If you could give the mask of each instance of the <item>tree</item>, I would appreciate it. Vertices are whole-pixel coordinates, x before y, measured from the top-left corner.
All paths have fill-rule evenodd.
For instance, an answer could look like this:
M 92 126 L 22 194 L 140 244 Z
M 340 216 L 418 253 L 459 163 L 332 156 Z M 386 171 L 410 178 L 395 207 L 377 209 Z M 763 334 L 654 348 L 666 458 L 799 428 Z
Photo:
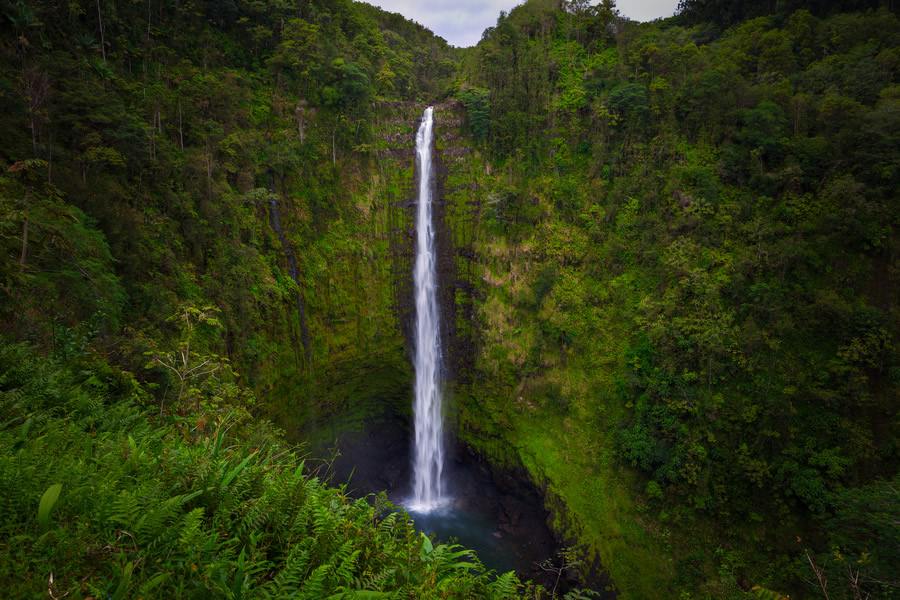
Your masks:
M 218 372 L 231 373 L 228 359 L 208 350 L 210 337 L 216 337 L 223 327 L 217 316 L 220 310 L 213 306 L 205 306 L 200 308 L 190 305 L 185 305 L 167 320 L 176 325 L 179 331 L 179 339 L 175 349 L 166 351 L 156 350 L 145 353 L 151 359 L 146 368 L 160 368 L 175 376 L 177 384 L 176 404 L 180 404 L 187 393 L 187 399 L 193 398 L 196 404 L 198 410 L 201 396 L 195 386 Z M 160 401 L 160 413 L 164 410 L 165 395 Z

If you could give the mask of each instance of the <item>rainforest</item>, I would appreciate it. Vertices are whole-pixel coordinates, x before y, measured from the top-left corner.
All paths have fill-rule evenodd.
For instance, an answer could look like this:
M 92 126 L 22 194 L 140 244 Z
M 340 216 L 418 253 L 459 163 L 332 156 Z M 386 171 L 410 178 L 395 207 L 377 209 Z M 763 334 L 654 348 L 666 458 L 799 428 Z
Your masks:
M 682 0 L 673 16 L 645 23 L 627 19 L 612 0 L 528 0 L 498 16 L 473 47 L 458 48 L 404 16 L 350 0 L 0 0 L 0 598 L 262 598 L 801 599 L 900 599 L 900 20 L 894 0 Z

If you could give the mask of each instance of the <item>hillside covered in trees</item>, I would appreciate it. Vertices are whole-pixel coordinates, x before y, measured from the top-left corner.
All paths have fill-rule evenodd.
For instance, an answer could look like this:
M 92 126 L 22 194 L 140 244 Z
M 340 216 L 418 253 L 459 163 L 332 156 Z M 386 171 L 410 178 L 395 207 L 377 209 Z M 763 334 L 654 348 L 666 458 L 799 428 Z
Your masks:
M 358 422 L 383 405 L 409 417 L 414 135 L 423 107 L 435 103 L 441 306 L 446 325 L 448 433 L 494 468 L 524 476 L 541 490 L 554 530 L 584 565 L 594 565 L 620 598 L 891 598 L 900 596 L 898 218 L 900 214 L 900 26 L 894 3 L 683 0 L 676 17 L 646 24 L 622 19 L 613 2 L 530 0 L 501 17 L 474 48 L 454 49 L 419 24 L 352 0 L 0 1 L 0 588 L 4 597 L 548 598 L 562 595 L 488 568 L 469 550 L 426 537 L 382 495 L 356 501 L 308 453 L 322 422 Z
M 493 170 L 478 176 L 482 203 L 458 229 L 477 265 L 470 269 L 478 352 L 459 398 L 462 436 L 497 460 L 522 463 L 550 489 L 572 534 L 595 545 L 617 584 L 641 597 L 672 596 L 699 583 L 702 596 L 729 597 L 758 584 L 798 596 L 818 596 L 817 568 L 827 573 L 829 597 L 894 597 L 896 588 L 898 485 L 897 239 L 900 109 L 897 86 L 900 21 L 886 7 L 801 3 L 775 13 L 769 3 L 684 2 L 679 17 L 653 24 L 622 23 L 610 4 L 572 3 L 561 13 L 555 2 L 532 1 L 503 16 L 464 59 L 461 98 L 468 110 L 470 130 Z M 709 22 L 729 6 L 745 10 L 730 21 Z

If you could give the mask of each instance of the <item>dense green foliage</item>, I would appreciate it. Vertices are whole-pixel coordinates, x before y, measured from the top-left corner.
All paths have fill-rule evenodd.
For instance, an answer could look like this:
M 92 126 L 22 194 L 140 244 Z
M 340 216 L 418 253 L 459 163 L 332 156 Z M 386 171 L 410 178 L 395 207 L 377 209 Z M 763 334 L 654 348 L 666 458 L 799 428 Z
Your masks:
M 424 28 L 366 5 L 337 0 L 289 3 L 105 3 L 4 2 L 0 98 L 3 261 L 2 329 L 15 337 L 51 346 L 58 331 L 90 322 L 133 372 L 143 367 L 143 354 L 168 333 L 164 320 L 184 302 L 220 307 L 226 336 L 218 353 L 229 356 L 245 383 L 275 403 L 298 394 L 324 405 L 323 379 L 353 379 L 356 365 L 403 363 L 402 343 L 392 307 L 397 298 L 390 262 L 403 217 L 394 210 L 410 165 L 385 157 L 386 139 L 395 121 L 407 118 L 403 102 L 438 93 L 455 68 L 450 48 Z
M 268 412 L 296 425 L 305 415 L 337 410 L 374 393 L 386 398 L 407 387 L 391 262 L 403 217 L 390 212 L 409 176 L 409 164 L 391 158 L 384 140 L 407 118 L 403 101 L 436 94 L 455 67 L 447 45 L 419 26 L 365 5 L 328 0 L 296 3 L 107 3 L 3 2 L 0 48 L 0 211 L 2 294 L 0 309 L 0 485 L 2 492 L 0 587 L 4 598 L 33 597 L 218 597 L 510 597 L 525 591 L 514 576 L 488 573 L 469 551 L 424 539 L 406 518 L 322 485 L 264 417 Z
M 767 0 L 741 0 L 736 2 L 725 0 L 680 0 L 678 6 L 678 16 L 680 21 L 691 24 L 733 25 L 744 20 L 773 14 L 788 15 L 797 10 L 807 10 L 818 16 L 822 16 L 842 12 L 860 11 L 877 8 L 882 5 L 891 5 L 877 0 L 781 0 L 774 2 Z
M 498 577 L 486 571 L 471 552 L 452 545 L 434 545 L 414 528 L 408 517 L 362 500 L 350 501 L 341 490 L 326 487 L 315 477 L 305 474 L 302 460 L 265 421 L 254 420 L 242 407 L 229 407 L 164 421 L 150 419 L 142 407 L 148 393 L 130 375 L 89 357 L 41 358 L 23 345 L 4 345 L 0 350 L 0 487 L 3 491 L 0 525 L 0 573 L 4 598 L 37 597 L 50 591 L 51 597 L 162 598 L 513 598 L 521 589 L 513 573 Z
M 444 286 L 459 437 L 497 463 L 524 468 L 543 489 L 557 529 L 602 561 L 623 598 L 818 595 L 826 579 L 829 598 L 896 597 L 900 548 L 898 480 L 898 190 L 900 186 L 900 20 L 877 2 L 736 2 L 684 0 L 678 17 L 648 25 L 623 21 L 611 2 L 531 0 L 502 17 L 475 48 L 460 52 L 404 18 L 350 0 L 69 2 L 3 0 L 0 4 L 0 446 L 0 586 L 12 596 L 170 597 L 341 596 L 365 588 L 374 597 L 500 597 L 542 593 L 486 571 L 468 551 L 423 540 L 405 519 L 321 485 L 268 420 L 273 418 L 295 440 L 327 414 L 362 421 L 373 404 L 407 405 L 410 376 L 402 330 L 409 317 L 409 213 L 413 126 L 423 104 L 455 95 L 435 112 L 443 218 L 453 286 Z
M 861 592 L 884 598 L 899 593 L 891 572 L 897 556 L 897 530 L 853 513 L 869 497 L 887 513 L 900 509 L 896 490 L 900 385 L 897 240 L 900 139 L 900 20 L 886 10 L 818 17 L 805 10 L 748 20 L 710 40 L 708 27 L 683 28 L 677 19 L 654 24 L 622 23 L 610 8 L 534 0 L 502 17 L 465 60 L 469 84 L 487 89 L 490 115 L 484 148 L 495 175 L 477 175 L 486 200 L 456 226 L 466 250 L 459 269 L 470 272 L 479 323 L 470 342 L 479 348 L 473 374 L 459 396 L 466 438 L 498 457 L 509 457 L 509 448 L 579 516 L 575 532 L 598 546 L 615 582 L 626 592 L 649 598 L 658 584 L 729 595 L 722 569 L 745 588 L 757 583 L 801 595 L 817 589 L 805 552 L 830 562 L 831 598 L 853 595 L 846 568 L 861 570 Z M 470 125 L 475 135 L 484 137 L 480 103 Z M 848 541 L 853 519 L 869 525 Z M 459 94 L 465 107 L 473 105 L 471 88 Z M 622 521 L 639 523 L 620 538 Z M 671 566 L 657 560 L 661 553 L 675 557 Z

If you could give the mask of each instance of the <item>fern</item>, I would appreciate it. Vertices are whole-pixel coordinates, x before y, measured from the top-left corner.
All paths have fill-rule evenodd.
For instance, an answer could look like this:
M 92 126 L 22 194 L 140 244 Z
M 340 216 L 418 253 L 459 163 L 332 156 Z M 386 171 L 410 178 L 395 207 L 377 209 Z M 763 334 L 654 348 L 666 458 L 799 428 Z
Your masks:
M 23 360 L 26 367 L 7 368 L 3 361 L 10 352 L 0 347 L 0 440 L 0 537 L 5 555 L 0 554 L 0 570 L 5 598 L 45 596 L 52 563 L 54 595 L 105 597 L 345 598 L 510 597 L 518 582 L 509 574 L 495 579 L 469 551 L 453 545 L 434 545 L 417 534 L 407 516 L 373 508 L 364 500 L 350 501 L 341 491 L 327 488 L 317 478 L 304 475 L 298 457 L 292 452 L 250 449 L 235 427 L 221 426 L 209 437 L 187 437 L 176 421 L 154 421 L 134 403 L 132 387 L 124 398 L 111 396 L 100 374 L 69 373 L 45 359 Z M 52 510 L 53 529 L 34 544 L 39 529 L 38 498 L 57 483 L 65 493 Z M 267 444 L 255 438 L 252 448 L 281 448 L 276 433 L 263 431 Z
M 601 598 L 601 594 L 592 590 L 576 589 L 568 592 L 563 596 L 563 600 L 590 600 L 598 598 Z
M 300 587 L 307 575 L 310 562 L 311 550 L 310 552 L 311 539 L 304 543 L 297 544 L 292 548 L 285 561 L 283 567 L 271 582 L 267 583 L 262 590 L 263 596 L 267 598 L 286 598 L 291 597 L 300 591 Z
M 510 571 L 501 575 L 488 585 L 488 589 L 492 597 L 499 598 L 515 598 L 519 592 L 520 584 L 514 573 Z
M 311 600 L 318 600 L 326 596 L 326 582 L 331 569 L 330 565 L 325 564 L 318 567 L 314 570 L 312 574 L 304 583 L 299 591 L 297 598 L 301 598 Z
M 190 511 L 183 517 L 178 540 L 179 545 L 186 550 L 192 548 L 201 536 L 201 529 L 203 524 L 204 512 L 204 507 L 199 507 Z
M 354 574 L 357 560 L 361 551 L 355 548 L 359 541 L 350 537 L 339 549 L 334 556 L 333 561 L 337 568 L 334 569 L 335 581 L 340 584 L 352 585 L 354 582 Z
M 403 597 L 398 593 L 391 593 L 378 591 L 364 590 L 346 590 L 335 593 L 328 597 L 328 600 L 384 600 Z

